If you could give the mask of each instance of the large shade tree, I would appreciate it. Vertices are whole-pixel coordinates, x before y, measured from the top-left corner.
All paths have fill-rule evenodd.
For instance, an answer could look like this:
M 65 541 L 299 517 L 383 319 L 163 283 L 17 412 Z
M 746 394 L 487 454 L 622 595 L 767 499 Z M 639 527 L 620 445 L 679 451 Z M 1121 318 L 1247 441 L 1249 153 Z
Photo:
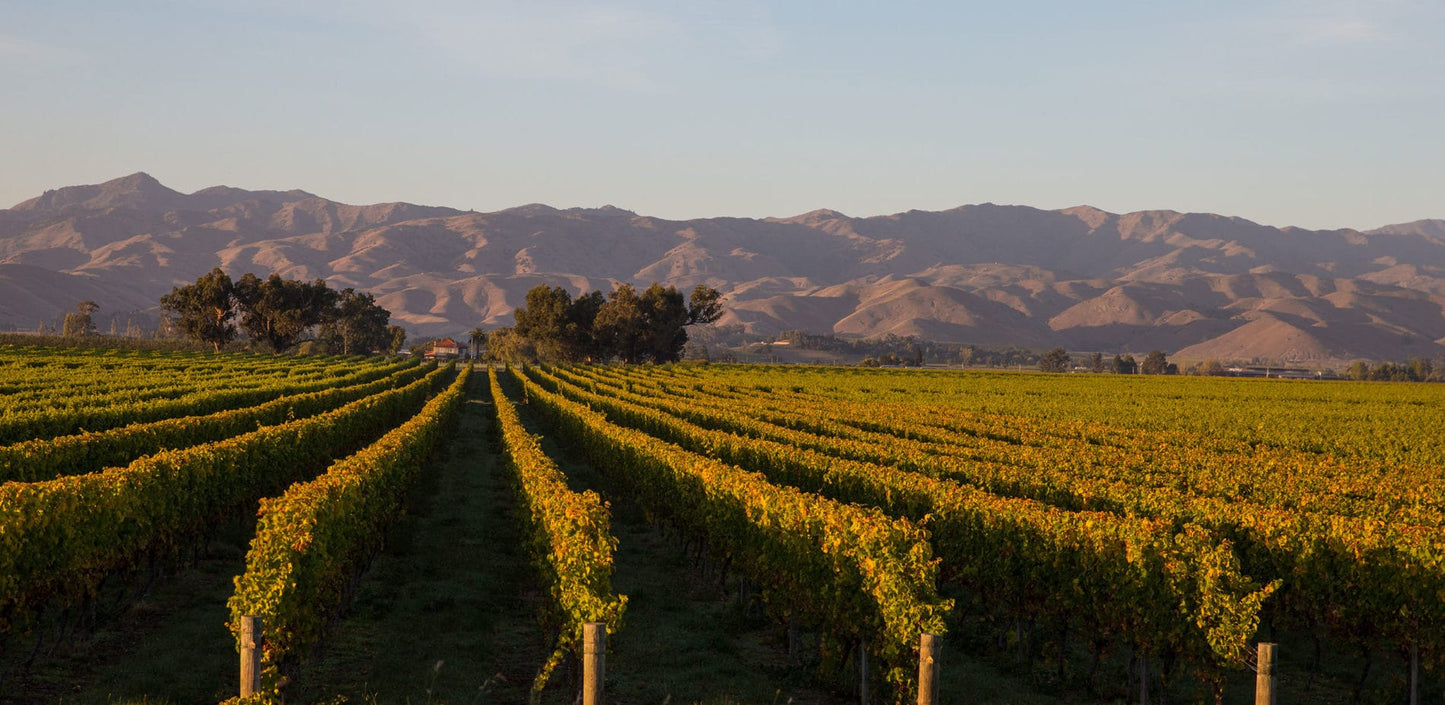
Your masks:
M 621 284 L 615 288 L 605 304 L 601 307 L 595 320 L 595 329 L 600 348 L 630 365 L 646 361 L 650 341 L 646 313 L 642 300 L 630 284 Z
M 308 282 L 285 279 L 274 273 L 264 280 L 249 272 L 234 282 L 222 269 L 216 268 L 192 284 L 176 288 L 161 299 L 162 307 L 167 313 L 162 326 L 173 326 L 185 337 L 212 344 L 217 351 L 236 336 L 239 326 L 253 345 L 264 346 L 277 353 L 292 349 L 315 331 L 319 349 L 330 353 L 364 354 L 376 351 L 396 352 L 405 341 L 405 331 L 398 326 L 389 326 L 390 312 L 376 304 L 373 296 L 350 288 L 339 291 L 328 288 L 324 280 Z
M 265 281 L 250 273 L 245 273 L 235 284 L 235 298 L 240 310 L 240 326 L 253 343 L 268 345 L 276 353 L 284 352 L 294 346 L 308 330 L 322 323 L 332 313 L 339 294 L 327 287 L 324 281 L 305 282 L 285 279 L 273 272 Z
M 389 350 L 393 341 L 393 332 L 389 330 L 390 312 L 376 303 L 372 294 L 360 293 L 350 287 L 337 293 L 335 305 L 326 312 L 317 337 L 328 352 L 352 355 Z
M 540 285 L 527 292 L 525 304 L 514 311 L 516 326 L 492 333 L 494 340 L 501 332 L 501 343 L 508 359 L 530 355 L 546 361 L 575 362 L 616 358 L 630 364 L 649 362 L 664 363 L 681 359 L 687 340 L 686 327 L 714 323 L 722 314 L 719 292 L 705 286 L 698 286 L 686 297 L 674 287 L 654 284 L 640 294 L 631 284 L 622 283 L 605 298 L 599 290 L 572 298 L 564 288 Z M 500 341 L 491 340 L 489 346 L 496 347 Z M 504 359 L 499 351 L 492 357 Z
M 173 288 L 172 292 L 161 298 L 161 308 L 172 314 L 174 324 L 185 336 L 204 343 L 212 344 L 217 352 L 236 335 L 234 300 L 234 285 L 230 277 L 218 267 L 208 273 L 198 278 L 194 284 Z
M 537 357 L 543 360 L 555 362 L 579 362 L 594 358 L 599 350 L 594 327 L 597 316 L 604 304 L 604 298 L 600 292 L 581 295 L 574 300 L 564 288 L 538 285 L 527 292 L 524 305 L 514 311 L 515 325 L 513 329 L 516 335 L 529 340 Z

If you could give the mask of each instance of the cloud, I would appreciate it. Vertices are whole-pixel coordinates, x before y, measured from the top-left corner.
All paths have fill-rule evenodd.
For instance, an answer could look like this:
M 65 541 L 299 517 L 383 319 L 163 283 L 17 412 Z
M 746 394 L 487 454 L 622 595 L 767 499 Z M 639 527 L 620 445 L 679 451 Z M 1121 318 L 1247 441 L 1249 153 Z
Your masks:
M 52 46 L 9 35 L 0 35 L 0 56 L 9 57 L 30 63 L 41 64 L 75 65 L 83 62 L 86 56 L 81 52 L 66 48 Z

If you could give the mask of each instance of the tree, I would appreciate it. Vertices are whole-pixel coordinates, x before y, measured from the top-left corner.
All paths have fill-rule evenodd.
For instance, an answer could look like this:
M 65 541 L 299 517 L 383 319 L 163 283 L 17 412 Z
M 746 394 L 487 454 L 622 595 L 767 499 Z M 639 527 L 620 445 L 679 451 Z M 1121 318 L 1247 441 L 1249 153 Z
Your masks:
M 1362 360 L 1355 360 L 1348 369 L 1346 376 L 1350 379 L 1360 381 L 1369 380 L 1371 371 L 1369 364 Z
M 564 333 L 564 345 L 568 354 L 573 361 L 589 361 L 606 356 L 601 348 L 596 333 L 596 318 L 607 299 L 601 291 L 595 290 L 573 300 L 568 312 L 568 326 Z
M 717 321 L 722 316 L 721 296 L 718 291 L 704 285 L 698 284 L 689 295 L 688 310 L 688 325 L 708 325 Z
M 601 292 L 581 295 L 574 301 L 564 288 L 538 285 L 527 292 L 524 305 L 514 311 L 514 333 L 530 340 L 539 359 L 560 362 L 577 362 L 593 358 L 597 352 L 597 342 L 595 338 L 594 321 L 604 302 Z
M 1390 362 L 1382 362 L 1371 371 L 1370 370 L 1368 379 L 1375 381 L 1410 381 L 1409 373 L 1406 367 Z
M 608 297 L 597 291 L 572 298 L 564 288 L 540 285 L 528 291 L 525 303 L 514 311 L 516 324 L 507 334 L 528 341 L 526 347 L 508 339 L 506 356 L 531 355 L 545 361 L 576 362 L 617 357 L 629 365 L 647 362 L 666 363 L 681 359 L 688 339 L 686 327 L 714 323 L 722 314 L 718 291 L 698 285 L 687 298 L 673 286 L 664 287 L 656 283 L 640 294 L 632 284 L 619 284 Z
M 1071 360 L 1066 350 L 1062 348 L 1055 348 L 1047 353 L 1039 360 L 1038 365 L 1039 369 L 1044 372 L 1068 372 Z
M 1095 352 L 1090 357 L 1090 370 L 1095 373 L 1101 373 L 1105 371 L 1105 365 L 1102 352 Z
M 1168 363 L 1164 352 L 1159 350 L 1153 350 L 1147 354 L 1141 366 L 1141 371 L 1143 374 L 1156 375 L 1161 375 L 1167 372 Z
M 291 348 L 309 328 L 319 325 L 330 315 L 337 298 L 337 293 L 329 289 L 323 279 L 308 283 L 295 280 L 287 280 L 274 273 L 264 280 L 251 273 L 245 273 L 235 286 L 235 299 L 241 313 L 240 326 L 254 343 L 265 343 L 277 354 Z
M 489 362 L 517 364 L 537 359 L 537 353 L 532 341 L 528 338 L 517 333 L 514 327 L 504 327 L 492 331 L 488 338 L 488 344 L 486 358 Z
M 641 299 L 631 285 L 623 283 L 617 286 L 596 316 L 595 327 L 598 344 L 601 349 L 629 364 L 637 364 L 645 361 L 648 347 L 648 336 L 646 316 Z
M 487 331 L 479 326 L 470 330 L 468 336 L 469 345 L 471 349 L 472 359 L 480 359 L 482 349 L 486 345 L 487 335 Z
M 1116 354 L 1112 366 L 1112 371 L 1117 374 L 1135 374 L 1138 370 L 1138 364 L 1132 355 L 1125 355 L 1121 356 Z
M 1202 372 L 1204 375 L 1217 376 L 1225 375 L 1225 368 L 1220 361 L 1213 359 L 1206 359 L 1202 366 Z
M 565 288 L 539 285 L 526 292 L 524 305 L 516 308 L 514 312 L 515 324 L 512 328 L 516 334 L 532 341 L 540 355 L 545 359 L 560 361 L 563 356 L 563 340 L 572 299 Z
M 235 314 L 233 309 L 234 285 L 229 276 L 219 268 L 214 268 L 211 272 L 198 278 L 194 284 L 175 288 L 161 299 L 161 308 L 175 314 L 175 324 L 183 335 L 199 342 L 212 344 L 216 352 L 220 351 L 223 345 L 235 337 L 236 327 L 233 321 Z
M 77 303 L 76 312 L 66 314 L 63 323 L 62 335 L 69 337 L 77 337 L 93 335 L 97 332 L 92 316 L 101 307 L 93 301 L 88 300 Z
M 657 363 L 675 362 L 680 359 L 687 340 L 685 328 L 693 318 L 685 302 L 683 295 L 673 287 L 663 287 L 655 282 L 641 296 L 646 332 L 646 358 Z
M 388 341 L 386 349 L 388 355 L 395 356 L 404 347 L 406 339 L 406 330 L 400 326 L 394 325 L 387 326 L 387 339 Z
M 325 313 L 318 337 L 324 344 L 328 352 L 355 355 L 388 349 L 393 341 L 388 330 L 390 311 L 376 304 L 373 295 L 366 293 L 359 293 L 350 287 L 335 294 L 335 306 Z

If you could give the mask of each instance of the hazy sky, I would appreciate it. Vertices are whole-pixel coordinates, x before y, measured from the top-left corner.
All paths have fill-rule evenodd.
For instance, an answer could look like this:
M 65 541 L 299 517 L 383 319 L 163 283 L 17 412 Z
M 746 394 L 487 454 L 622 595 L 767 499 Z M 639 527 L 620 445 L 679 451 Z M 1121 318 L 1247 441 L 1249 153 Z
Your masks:
M 1203 0 L 944 2 L 555 1 L 227 0 L 126 1 L 0 0 L 0 208 L 62 185 L 97 182 L 141 170 L 186 193 L 214 184 L 271 189 L 301 188 L 351 204 L 398 200 L 489 211 L 538 201 L 561 207 L 611 204 L 662 217 L 791 215 L 823 206 L 860 216 L 990 202 L 1057 208 L 1086 203 L 1116 212 L 1156 208 L 1219 212 L 1277 225 L 1366 228 L 1445 214 L 1445 3 L 1437 0 Z

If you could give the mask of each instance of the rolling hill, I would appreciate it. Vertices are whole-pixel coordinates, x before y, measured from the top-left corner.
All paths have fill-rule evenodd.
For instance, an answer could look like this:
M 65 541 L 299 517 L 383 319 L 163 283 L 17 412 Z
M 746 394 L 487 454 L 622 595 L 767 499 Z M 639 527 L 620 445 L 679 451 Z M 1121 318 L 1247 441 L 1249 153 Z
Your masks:
M 1418 221 L 1366 231 L 1275 228 L 1220 215 L 1155 211 L 1115 214 L 1084 206 L 1054 211 L 987 204 L 859 218 L 823 209 L 788 218 L 664 220 L 613 207 L 558 209 L 536 204 L 487 213 L 396 203 L 356 206 L 331 201 L 304 191 L 251 191 L 219 186 L 184 195 L 139 172 L 101 184 L 58 188 L 0 212 L 0 325 L 22 329 L 54 321 L 84 298 L 99 302 L 102 329 L 108 317 L 155 320 L 158 297 L 214 267 L 311 279 L 372 292 L 414 336 L 456 334 L 477 325 L 504 325 L 528 288 L 543 283 L 590 291 L 619 281 L 712 286 L 726 294 L 727 313 L 721 322 L 761 336 L 795 328 L 850 336 L 905 335 L 979 344 L 1137 352 L 1157 348 L 1192 358 L 1312 360 L 1429 357 L 1445 355 L 1445 220 Z

